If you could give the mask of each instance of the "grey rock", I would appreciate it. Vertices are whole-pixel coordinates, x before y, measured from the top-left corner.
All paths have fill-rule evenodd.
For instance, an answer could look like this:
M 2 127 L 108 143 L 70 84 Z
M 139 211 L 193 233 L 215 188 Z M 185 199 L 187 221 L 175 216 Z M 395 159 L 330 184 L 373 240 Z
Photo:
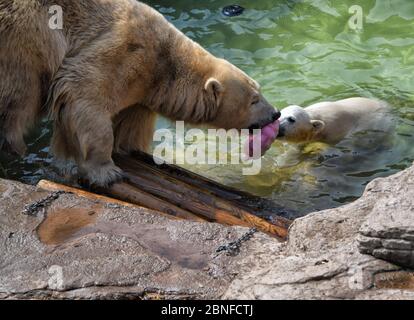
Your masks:
M 393 176 L 371 182 L 360 199 L 346 206 L 311 214 L 294 222 L 287 243 L 281 243 L 267 235 L 256 233 L 252 239 L 243 244 L 240 254 L 235 257 L 216 253 L 217 248 L 242 236 L 248 229 L 171 220 L 146 209 L 134 209 L 87 200 L 68 194 L 62 195 L 45 210 L 33 215 L 22 215 L 23 207 L 50 194 L 15 182 L 0 180 L 0 299 L 136 299 L 180 298 L 245 299 L 414 299 L 414 273 L 404 269 L 404 266 L 412 266 L 414 234 L 413 214 L 414 166 Z
M 260 251 L 253 248 L 255 254 L 243 261 L 244 268 L 240 268 L 240 273 L 231 284 L 223 297 L 227 299 L 414 299 L 414 274 L 405 275 L 401 267 L 387 261 L 413 262 L 412 240 L 413 212 L 414 166 L 402 172 L 387 178 L 375 180 L 368 185 L 362 198 L 348 205 L 338 208 L 315 213 L 296 220 L 291 227 L 288 242 L 275 250 Z M 393 217 L 393 224 L 388 221 L 387 215 Z M 366 248 L 360 251 L 357 247 Z M 405 221 L 411 217 L 411 221 Z
M 31 298 L 35 299 L 54 298 L 89 299 L 166 298 L 218 298 L 222 295 L 237 271 L 234 266 L 246 256 L 250 246 L 266 237 L 269 244 L 278 242 L 265 236 L 256 236 L 242 246 L 240 254 L 236 257 L 215 253 L 219 246 L 235 240 L 246 232 L 246 228 L 229 228 L 215 224 L 202 224 L 171 220 L 145 209 L 133 209 L 120 206 L 110 206 L 68 194 L 62 195 L 44 212 L 29 216 L 22 214 L 25 205 L 43 198 L 50 194 L 16 182 L 0 180 L 0 299 Z
M 379 198 L 374 209 L 366 218 L 359 231 L 360 235 L 358 239 L 359 245 L 359 250 L 363 253 L 372 255 L 377 258 L 386 260 L 405 267 L 414 268 L 414 175 L 411 169 L 406 171 L 407 174 L 398 175 L 400 178 L 398 184 L 394 184 L 393 188 L 387 197 Z

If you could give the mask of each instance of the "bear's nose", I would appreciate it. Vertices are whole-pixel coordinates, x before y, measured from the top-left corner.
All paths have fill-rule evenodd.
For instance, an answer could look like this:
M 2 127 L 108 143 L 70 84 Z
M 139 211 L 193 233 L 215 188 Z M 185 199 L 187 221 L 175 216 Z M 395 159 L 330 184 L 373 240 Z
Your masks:
M 275 121 L 280 118 L 281 114 L 280 111 L 277 110 L 276 109 L 272 115 L 272 121 Z

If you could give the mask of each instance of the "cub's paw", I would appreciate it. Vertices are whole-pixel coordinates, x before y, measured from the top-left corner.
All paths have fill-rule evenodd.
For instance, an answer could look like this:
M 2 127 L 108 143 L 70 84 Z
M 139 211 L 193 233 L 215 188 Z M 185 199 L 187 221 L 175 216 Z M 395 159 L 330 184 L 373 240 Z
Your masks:
M 111 187 L 115 183 L 121 182 L 126 179 L 122 170 L 112 163 L 109 163 L 104 165 L 84 165 L 79 168 L 79 176 L 80 174 L 79 182 L 80 184 L 89 188 L 107 188 Z

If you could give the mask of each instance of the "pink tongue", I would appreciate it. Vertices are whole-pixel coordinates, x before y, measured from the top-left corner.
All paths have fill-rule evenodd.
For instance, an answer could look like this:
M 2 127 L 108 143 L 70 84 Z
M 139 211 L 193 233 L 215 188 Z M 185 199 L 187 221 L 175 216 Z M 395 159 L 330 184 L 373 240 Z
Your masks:
M 268 125 L 261 129 L 261 134 L 254 135 L 250 135 L 245 145 L 244 152 L 249 158 L 258 158 L 265 154 L 267 150 L 271 147 L 272 143 L 276 140 L 279 130 L 279 126 L 280 124 L 278 119 L 276 121 Z M 256 154 L 253 153 L 256 152 Z

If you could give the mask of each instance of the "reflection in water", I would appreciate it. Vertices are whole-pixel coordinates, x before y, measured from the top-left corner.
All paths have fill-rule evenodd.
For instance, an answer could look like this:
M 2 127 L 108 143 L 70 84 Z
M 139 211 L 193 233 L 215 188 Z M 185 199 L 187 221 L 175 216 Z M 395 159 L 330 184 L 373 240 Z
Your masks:
M 364 18 L 363 31 L 357 32 L 349 29 L 348 22 L 350 15 L 347 10 L 356 2 L 352 0 L 339 1 L 319 0 L 261 0 L 253 1 L 241 0 L 237 3 L 247 9 L 241 16 L 228 18 L 222 15 L 223 2 L 218 0 L 202 1 L 166 0 L 146 1 L 167 16 L 170 21 L 190 37 L 200 43 L 215 55 L 228 59 L 261 83 L 264 94 L 269 101 L 280 108 L 293 104 L 305 106 L 320 101 L 337 100 L 354 96 L 383 99 L 394 107 L 394 114 L 398 120 L 396 132 L 391 141 L 374 146 L 361 144 L 363 137 L 334 146 L 314 144 L 301 148 L 276 142 L 271 151 L 263 158 L 262 173 L 253 177 L 242 176 L 240 166 L 192 166 L 188 168 L 224 183 L 273 199 L 286 206 L 298 209 L 302 213 L 335 206 L 354 200 L 362 194 L 365 185 L 374 178 L 389 175 L 409 166 L 414 159 L 413 137 L 414 132 L 414 38 L 412 31 L 414 27 L 414 2 L 403 0 L 367 0 L 359 3 L 363 10 Z M 0 155 L 0 176 L 34 183 L 42 177 L 57 178 L 50 166 L 51 158 L 48 154 L 49 148 L 50 129 L 46 123 L 31 135 L 28 157 L 22 160 L 4 155 Z M 160 118 L 157 127 L 170 127 L 169 122 Z
M 334 146 L 321 143 L 313 143 L 306 145 L 299 145 L 283 143 L 278 141 L 274 143 L 272 148 L 262 159 L 262 169 L 260 174 L 252 176 L 242 176 L 242 165 L 215 165 L 185 165 L 185 167 L 208 177 L 244 190 L 275 200 L 281 205 L 295 210 L 303 214 L 309 212 L 336 206 L 355 200 L 361 195 L 366 184 L 374 178 L 385 176 L 398 171 L 411 164 L 413 157 L 402 159 L 401 156 L 413 151 L 396 132 L 379 140 L 377 132 L 358 134 Z

